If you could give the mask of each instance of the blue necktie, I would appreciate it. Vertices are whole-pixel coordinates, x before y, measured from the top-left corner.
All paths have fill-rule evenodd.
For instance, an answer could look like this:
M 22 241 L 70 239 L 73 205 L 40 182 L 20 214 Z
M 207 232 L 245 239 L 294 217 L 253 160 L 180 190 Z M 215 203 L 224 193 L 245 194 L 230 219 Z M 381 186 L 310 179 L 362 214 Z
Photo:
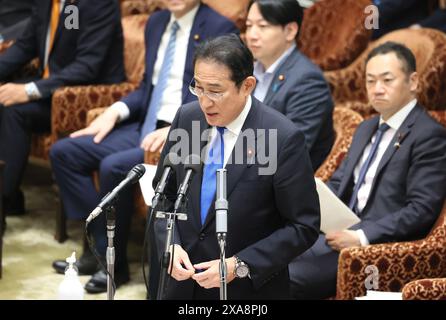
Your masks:
M 376 136 L 375 140 L 372 145 L 370 152 L 366 160 L 362 166 L 360 170 L 358 179 L 354 187 L 352 195 L 349 204 L 350 209 L 356 212 L 357 197 L 360 188 L 364 181 L 367 172 L 369 168 L 372 163 L 377 151 L 378 147 L 383 135 L 390 127 L 386 123 L 382 123 L 379 127 Z
M 140 140 L 142 141 L 146 135 L 156 129 L 157 116 L 161 103 L 164 91 L 166 89 L 167 83 L 173 63 L 175 53 L 176 39 L 176 34 L 179 28 L 179 24 L 175 21 L 171 27 L 171 32 L 167 47 L 165 53 L 162 65 L 160 70 L 157 84 L 154 86 L 151 97 L 147 113 L 141 131 L 141 135 Z
M 201 220 L 202 226 L 206 219 L 212 201 L 215 195 L 216 189 L 216 173 L 217 169 L 223 168 L 224 158 L 224 142 L 223 138 L 225 127 L 217 127 L 217 134 L 215 138 L 210 146 L 207 158 L 204 165 L 202 182 L 201 191 Z

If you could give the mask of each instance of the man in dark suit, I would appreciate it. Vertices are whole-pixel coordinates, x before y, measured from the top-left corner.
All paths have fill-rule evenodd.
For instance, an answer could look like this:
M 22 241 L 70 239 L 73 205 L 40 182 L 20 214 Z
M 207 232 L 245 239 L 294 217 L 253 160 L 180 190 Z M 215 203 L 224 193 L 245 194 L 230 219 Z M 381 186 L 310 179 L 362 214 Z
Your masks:
M 227 198 L 229 203 L 226 259 L 228 274 L 228 299 L 283 299 L 289 297 L 289 282 L 287 266 L 291 259 L 311 246 L 317 236 L 319 228 L 319 207 L 310 160 L 304 144 L 304 137 L 292 122 L 281 114 L 251 97 L 256 81 L 253 75 L 253 57 L 249 50 L 236 35 L 228 35 L 204 42 L 197 50 L 194 60 L 194 81 L 191 85 L 191 92 L 198 96 L 199 100 L 183 106 L 178 112 L 172 124 L 169 139 L 163 150 L 160 163 L 167 154 L 182 146 L 191 146 L 179 152 L 183 155 L 202 151 L 204 165 L 190 183 L 187 209 L 188 221 L 177 221 L 171 276 L 164 299 L 219 299 L 219 247 L 216 237 L 215 206 L 216 169 L 225 167 L 227 171 Z M 175 198 L 178 187 L 185 175 L 184 167 L 179 165 L 165 188 L 168 199 Z M 159 164 L 154 181 L 155 186 L 160 179 L 163 169 Z M 270 162 L 261 160 L 267 149 Z M 188 132 L 178 142 L 176 137 L 182 132 Z M 203 137 L 201 142 L 192 137 Z
M 34 0 L 23 0 L 19 1 L 15 0 L 0 0 L 0 43 L 1 39 L 6 40 L 13 40 L 19 37 L 25 29 L 28 22 L 29 22 L 32 12 L 32 7 L 34 3 Z
M 133 166 L 144 161 L 144 150 L 155 151 L 162 146 L 176 111 L 181 105 L 196 99 L 187 89 L 193 75 L 192 58 L 197 44 L 204 39 L 224 33 L 238 32 L 234 24 L 197 0 L 169 1 L 165 0 L 166 9 L 153 13 L 147 22 L 145 32 L 146 50 L 145 73 L 138 89 L 111 106 L 88 127 L 74 133 L 68 138 L 60 141 L 53 146 L 50 155 L 55 177 L 58 184 L 67 217 L 84 220 L 100 201 L 102 197 L 119 184 Z M 118 286 L 128 280 L 127 244 L 131 220 L 134 209 L 132 188 L 120 193 L 119 200 L 116 204 L 116 229 L 115 246 L 116 250 L 115 279 Z M 82 274 L 94 274 L 85 287 L 89 293 L 106 292 L 106 273 L 101 270 L 97 272 L 97 264 L 93 257 L 85 252 L 77 265 Z M 100 254 L 105 258 L 106 240 L 105 215 L 101 215 L 91 225 L 91 231 L 96 241 L 96 247 Z M 96 190 L 92 177 L 94 170 L 99 170 L 100 191 Z M 53 265 L 57 271 L 63 273 L 66 266 L 65 261 L 56 261 Z
M 328 183 L 333 192 L 359 216 L 362 221 L 346 230 L 320 235 L 316 243 L 313 247 L 290 264 L 290 275 L 294 297 L 307 299 L 326 298 L 335 294 L 336 286 L 337 260 L 341 249 L 355 246 L 418 239 L 424 237 L 433 225 L 441 210 L 446 194 L 446 129 L 430 117 L 416 99 L 418 81 L 415 58 L 410 50 L 398 43 L 387 42 L 371 51 L 366 60 L 366 86 L 370 103 L 380 115 L 365 121 L 358 127 L 347 156 Z
M 303 11 L 298 2 L 294 0 L 256 0 L 251 2 L 246 23 L 247 28 L 246 33 L 247 44 L 256 59 L 254 70 L 254 75 L 258 82 L 253 95 L 265 104 L 274 108 L 285 115 L 301 130 L 305 137 L 305 141 L 308 148 L 314 171 L 318 169 L 329 153 L 334 142 L 334 133 L 332 119 L 333 104 L 329 88 L 321 70 L 296 48 L 295 40 L 302 22 Z
M 123 43 L 118 1 L 54 1 L 46 0 L 37 2 L 30 22 L 21 37 L 5 52 L 0 57 L 0 81 L 4 81 L 21 67 L 35 58 L 39 58 L 40 64 L 37 78 L 20 80 L 24 83 L 7 83 L 0 86 L 0 159 L 5 162 L 3 198 L 5 212 L 9 214 L 19 214 L 24 212 L 24 204 L 23 193 L 19 190 L 20 182 L 28 159 L 31 132 L 45 132 L 50 130 L 51 106 L 51 96 L 58 87 L 73 85 L 105 83 L 119 83 L 125 79 L 123 63 Z M 71 12 L 64 9 L 69 5 L 75 6 L 78 11 L 78 27 L 68 28 L 66 21 Z

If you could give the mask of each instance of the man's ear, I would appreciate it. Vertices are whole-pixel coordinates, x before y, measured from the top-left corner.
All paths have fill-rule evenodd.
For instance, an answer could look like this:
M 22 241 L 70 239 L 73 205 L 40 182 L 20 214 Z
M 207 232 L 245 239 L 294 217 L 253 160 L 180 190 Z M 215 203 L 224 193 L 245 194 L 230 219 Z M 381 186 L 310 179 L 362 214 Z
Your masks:
M 299 28 L 297 22 L 291 22 L 284 26 L 286 40 L 290 42 L 291 42 L 295 41 Z
M 242 85 L 242 88 L 246 95 L 250 95 L 254 89 L 256 85 L 256 78 L 253 76 L 248 76 L 244 81 Z
M 413 72 L 409 77 L 410 87 L 410 91 L 414 93 L 416 93 L 418 89 L 419 83 L 419 77 L 417 72 Z

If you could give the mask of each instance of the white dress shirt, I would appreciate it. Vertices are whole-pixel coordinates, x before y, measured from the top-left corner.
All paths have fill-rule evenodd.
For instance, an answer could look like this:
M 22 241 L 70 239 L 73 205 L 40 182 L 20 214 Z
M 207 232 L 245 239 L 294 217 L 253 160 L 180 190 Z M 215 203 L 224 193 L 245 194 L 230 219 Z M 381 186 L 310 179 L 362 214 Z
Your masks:
M 178 20 L 172 14 L 169 22 L 162 36 L 161 41 L 159 46 L 151 80 L 154 86 L 158 81 L 160 71 L 171 33 L 172 24 L 176 21 L 180 27 L 176 33 L 175 52 L 172 66 L 162 98 L 160 107 L 157 114 L 157 120 L 161 120 L 170 123 L 173 121 L 175 115 L 182 103 L 182 99 L 183 79 L 186 61 L 187 50 L 192 27 L 199 5 L 198 5 Z M 119 120 L 122 121 L 128 118 L 130 113 L 127 105 L 123 101 L 118 101 L 110 107 L 119 111 Z
M 224 163 L 223 168 L 225 167 L 234 148 L 239 135 L 244 124 L 247 116 L 251 108 L 252 102 L 251 96 L 248 96 L 248 98 L 244 108 L 237 118 L 225 127 L 226 129 L 223 136 L 224 148 Z M 217 137 L 217 130 L 214 125 L 211 130 L 208 141 L 210 141 L 206 147 L 206 159 L 207 161 L 208 149 L 210 145 L 211 145 Z
M 359 211 L 362 211 L 366 205 L 372 186 L 373 181 L 377 171 L 378 166 L 385 152 L 394 136 L 406 118 L 415 106 L 417 102 L 415 98 L 386 121 L 390 128 L 384 133 L 381 141 L 378 146 L 375 156 L 365 176 L 364 181 L 358 191 L 358 196 L 357 207 Z M 370 142 L 366 147 L 360 160 L 354 170 L 354 183 L 356 184 L 358 179 L 360 170 L 367 158 L 370 152 L 372 145 L 376 138 L 376 132 Z M 362 230 L 357 230 L 360 234 L 361 245 L 367 245 L 370 243 Z M 384 121 L 381 117 L 379 122 L 380 126 Z
M 285 51 L 266 71 L 263 65 L 258 60 L 254 64 L 254 68 L 253 73 L 257 81 L 256 87 L 254 93 L 254 97 L 263 102 L 265 98 L 269 88 L 273 80 L 274 75 L 277 69 L 282 63 L 291 53 L 296 47 L 296 46 L 293 42 L 292 46 Z

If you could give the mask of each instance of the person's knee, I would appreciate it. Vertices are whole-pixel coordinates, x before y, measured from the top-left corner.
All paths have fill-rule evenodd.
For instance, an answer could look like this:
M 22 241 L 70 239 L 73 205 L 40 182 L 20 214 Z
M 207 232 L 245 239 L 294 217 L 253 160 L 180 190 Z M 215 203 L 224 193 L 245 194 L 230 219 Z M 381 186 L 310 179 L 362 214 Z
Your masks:
M 77 151 L 78 149 L 75 144 L 74 139 L 70 138 L 66 138 L 59 140 L 52 145 L 50 149 L 49 155 L 52 166 L 59 164 L 65 165 L 71 162 L 76 162 L 82 157 Z

